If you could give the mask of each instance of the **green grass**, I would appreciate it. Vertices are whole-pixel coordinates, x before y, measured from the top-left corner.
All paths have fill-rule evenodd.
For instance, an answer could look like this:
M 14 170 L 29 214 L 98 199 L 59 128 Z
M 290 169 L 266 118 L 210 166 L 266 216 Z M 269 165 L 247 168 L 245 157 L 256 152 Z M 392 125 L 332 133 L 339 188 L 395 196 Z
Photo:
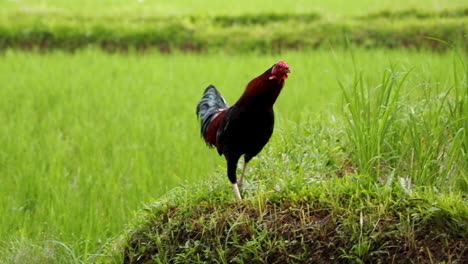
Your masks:
M 146 50 L 155 48 L 163 52 L 178 50 L 194 52 L 210 52 L 217 50 L 228 52 L 249 52 L 255 50 L 267 53 L 277 53 L 287 50 L 306 50 L 332 46 L 345 47 L 349 44 L 369 48 L 398 48 L 446 50 L 448 46 L 427 38 L 436 38 L 457 43 L 466 50 L 466 25 L 468 17 L 468 6 L 456 1 L 444 3 L 433 2 L 433 5 L 421 4 L 423 1 L 390 6 L 380 1 L 363 1 L 353 4 L 360 12 L 356 13 L 352 11 L 341 13 L 331 6 L 341 6 L 344 2 L 315 4 L 311 2 L 290 5 L 286 8 L 279 9 L 282 3 L 275 5 L 269 2 L 267 6 L 273 7 L 259 10 L 243 2 L 235 2 L 234 7 L 225 4 L 208 1 L 198 9 L 183 2 L 146 2 L 128 1 L 100 2 L 46 1 L 37 3 L 20 1 L 0 3 L 0 41 L 0 49 L 12 48 L 49 50 L 54 49 L 73 50 L 94 46 L 111 51 Z M 202 11 L 209 6 L 211 11 Z
M 211 83 L 217 86 L 230 104 L 236 100 L 249 80 L 280 59 L 287 60 L 293 71 L 275 107 L 277 114 L 276 132 L 268 146 L 252 164 L 247 180 L 251 182 L 243 195 L 250 197 L 272 190 L 276 183 L 285 191 L 283 199 L 300 199 L 310 191 L 299 186 L 337 175 L 353 174 L 364 175 L 376 168 L 375 162 L 365 167 L 365 159 L 377 157 L 387 163 L 381 171 L 391 186 L 402 183 L 399 188 L 412 197 L 422 197 L 430 202 L 447 203 L 442 206 L 457 218 L 465 217 L 466 203 L 460 195 L 466 191 L 466 120 L 466 57 L 456 58 L 451 54 L 379 50 L 371 51 L 357 50 L 353 52 L 333 50 L 303 53 L 291 52 L 276 56 L 251 54 L 227 56 L 223 54 L 192 55 L 188 54 L 107 54 L 97 50 L 87 50 L 73 54 L 58 52 L 48 54 L 26 53 L 9 50 L 0 56 L 0 123 L 0 179 L 0 219 L 1 261 L 8 263 L 28 262 L 28 258 L 42 262 L 93 262 L 102 251 L 102 247 L 119 235 L 138 209 L 150 199 L 156 199 L 175 187 L 184 185 L 185 192 L 195 195 L 186 202 L 207 200 L 222 206 L 232 201 L 223 158 L 205 146 L 199 135 L 199 125 L 195 115 L 195 107 L 204 88 Z M 398 96 L 393 91 L 382 89 L 383 93 L 398 98 L 400 105 L 391 100 L 390 107 L 375 117 L 388 116 L 389 128 L 379 134 L 384 140 L 378 151 L 361 149 L 351 130 L 339 113 L 342 108 L 340 80 L 348 94 L 348 103 L 369 98 L 365 93 L 351 92 L 357 76 L 362 76 L 363 91 L 374 93 L 388 67 L 395 65 L 388 78 L 411 71 L 405 81 L 399 78 L 395 85 L 402 83 Z M 350 179 L 327 185 L 326 190 L 340 187 L 340 194 L 351 193 L 363 183 L 368 189 L 378 177 L 370 172 L 370 179 L 348 185 Z M 381 129 L 373 125 L 380 120 L 371 116 L 362 124 L 365 129 Z M 191 184 L 208 181 L 204 188 Z M 375 190 L 363 189 L 373 197 Z M 322 191 L 319 186 L 310 199 Z M 366 151 L 367 156 L 360 160 L 359 155 Z M 369 109 L 378 110 L 379 104 L 375 104 Z M 206 187 L 216 191 L 209 195 Z M 420 213 L 430 213 L 424 207 Z
M 176 260 L 183 262 L 217 258 L 220 262 L 249 260 L 271 263 L 274 256 L 277 261 L 291 262 L 314 258 L 329 262 L 332 255 L 337 262 L 367 263 L 397 255 L 410 256 L 417 262 L 438 262 L 466 258 L 467 206 L 467 115 L 466 1 L 411 0 L 357 1 L 350 6 L 347 1 L 237 1 L 230 3 L 208 0 L 197 6 L 188 1 L 130 1 L 0 0 L 0 244 L 0 263 L 94 263 L 141 259 Z M 243 192 L 246 202 L 235 204 L 225 172 L 225 161 L 201 141 L 194 108 L 208 84 L 215 84 L 230 103 L 236 102 L 247 82 L 280 59 L 287 60 L 293 71 L 276 105 L 276 130 L 265 150 L 251 162 Z M 458 54 L 442 41 L 460 43 Z M 125 53 L 105 53 L 97 48 Z M 153 52 L 152 47 L 170 54 Z M 199 53 L 186 55 L 179 50 Z M 36 50 L 53 50 L 44 54 Z
M 229 188 L 216 179 L 197 186 L 185 186 L 167 194 L 165 198 L 149 204 L 123 237 L 110 249 L 110 257 L 101 259 L 109 263 L 166 263 L 172 261 L 178 263 L 311 263 L 407 263 L 457 263 L 466 261 L 466 238 L 468 234 L 468 207 L 466 201 L 467 186 L 466 120 L 468 96 L 466 58 L 459 54 L 453 58 L 453 80 L 431 82 L 421 81 L 414 87 L 411 76 L 420 72 L 390 65 L 381 72 L 358 70 L 359 63 L 355 63 L 353 79 L 342 86 L 344 115 L 336 115 L 331 112 L 313 115 L 281 132 L 278 139 L 271 143 L 250 170 L 248 183 L 243 189 L 245 201 L 235 202 Z M 356 52 L 356 59 L 363 54 Z
M 391 67 L 383 73 L 381 82 L 373 86 L 367 86 L 362 75 L 357 73 L 350 89 L 345 89 L 342 85 L 345 104 L 345 115 L 348 123 L 345 131 L 356 155 L 355 162 L 359 172 L 368 175 L 374 175 L 374 181 L 382 177 L 381 173 L 390 173 L 400 175 L 406 175 L 406 179 L 418 185 L 449 191 L 466 191 L 468 186 L 466 176 L 466 137 L 466 102 L 468 95 L 466 88 L 466 74 L 461 80 L 456 73 L 453 83 L 434 83 L 424 82 L 419 84 L 423 90 L 421 95 L 413 93 L 404 95 L 415 99 L 402 98 L 401 92 L 411 71 L 400 72 Z M 455 60 L 453 72 L 467 72 L 466 63 L 458 64 Z M 438 86 L 446 87 L 444 91 L 434 89 Z M 462 60 L 466 57 L 457 57 Z
M 73 10 L 73 12 L 90 14 L 103 13 L 124 13 L 122 14 L 137 13 L 176 14 L 198 13 L 213 14 L 236 14 L 266 12 L 276 12 L 280 13 L 289 12 L 311 12 L 316 11 L 338 15 L 360 15 L 364 13 L 379 11 L 383 9 L 394 10 L 398 10 L 410 8 L 423 8 L 427 10 L 439 11 L 446 8 L 455 8 L 466 7 L 466 2 L 462 0 L 445 1 L 439 0 L 384 0 L 380 1 L 368 0 L 363 0 L 355 1 L 351 6 L 346 0 L 338 0 L 322 1 L 318 0 L 290 2 L 278 1 L 268 1 L 264 0 L 252 2 L 252 1 L 241 0 L 228 3 L 222 3 L 218 1 L 210 0 L 204 0 L 202 4 L 194 5 L 192 1 L 184 0 L 172 1 L 168 0 L 158 1 L 154 1 L 146 0 L 142 1 L 124 0 L 101 0 L 99 1 L 87 0 L 82 1 L 76 0 L 67 1 L 63 0 L 41 0 L 37 1 L 31 0 L 14 1 L 10 0 L 1 0 L 0 4 L 8 8 L 17 9 L 42 10 L 46 9 L 61 10 Z
M 254 186 L 244 192 L 254 195 L 241 203 L 234 202 L 228 190 L 216 181 L 198 187 L 194 190 L 190 187 L 178 189 L 167 195 L 166 199 L 154 202 L 141 211 L 140 216 L 130 227 L 127 234 L 110 250 L 110 255 L 99 259 L 106 263 L 185 263 L 248 263 L 309 263 L 313 260 L 320 263 L 386 263 L 390 262 L 405 263 L 411 258 L 412 263 L 443 262 L 454 263 L 466 260 L 465 243 L 468 232 L 466 222 L 468 213 L 464 198 L 458 194 L 439 194 L 411 191 L 396 182 L 387 186 L 362 175 L 348 175 L 341 179 L 333 176 L 322 175 L 318 181 L 296 171 L 283 175 L 268 172 L 270 179 L 253 178 Z M 282 173 L 285 168 L 279 167 L 277 172 Z M 270 189 L 266 193 L 263 188 Z

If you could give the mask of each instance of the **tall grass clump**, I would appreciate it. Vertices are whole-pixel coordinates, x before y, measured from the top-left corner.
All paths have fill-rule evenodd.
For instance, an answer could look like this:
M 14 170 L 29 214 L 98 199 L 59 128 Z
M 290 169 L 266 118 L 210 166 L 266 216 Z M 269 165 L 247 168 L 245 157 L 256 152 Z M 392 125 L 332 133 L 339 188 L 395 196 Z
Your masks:
M 388 140 L 392 133 L 393 125 L 397 120 L 397 115 L 400 108 L 398 102 L 401 88 L 408 73 L 401 74 L 391 69 L 387 69 L 382 75 L 381 83 L 374 86 L 368 85 L 363 78 L 362 74 L 358 73 L 355 75 L 353 83 L 349 89 L 345 89 L 342 83 L 340 83 L 345 101 L 345 116 L 347 123 L 347 134 L 354 147 L 353 155 L 361 173 L 379 175 L 381 170 L 379 168 L 384 165 L 383 163 L 386 154 L 391 152 L 391 145 Z
M 466 61 L 458 57 L 454 60 L 453 71 L 454 77 L 451 83 L 424 82 L 416 88 L 424 90 L 416 98 L 416 102 L 410 102 L 405 105 L 406 111 L 403 111 L 402 124 L 403 137 L 400 142 L 398 152 L 403 153 L 399 168 L 402 173 L 407 172 L 409 177 L 416 185 L 431 186 L 449 191 L 459 190 L 464 191 L 468 190 L 466 175 L 467 163 L 467 109 L 466 102 L 468 98 Z M 459 72 L 463 73 L 462 77 Z
M 351 156 L 352 164 L 359 173 L 368 175 L 377 180 L 391 180 L 394 175 L 398 175 L 400 182 L 410 189 L 413 185 L 431 187 L 448 191 L 467 191 L 466 171 L 467 157 L 466 148 L 467 144 L 466 119 L 467 107 L 465 102 L 468 97 L 466 78 L 466 61 L 457 56 L 454 60 L 453 72 L 454 78 L 444 83 L 431 82 L 430 78 L 420 82 L 414 87 L 406 81 L 411 71 L 397 72 L 393 66 L 385 70 L 379 83 L 366 82 L 365 77 L 360 73 L 356 73 L 352 82 L 347 86 L 340 83 L 344 99 L 345 131 L 351 147 Z M 461 77 L 460 72 L 464 73 Z

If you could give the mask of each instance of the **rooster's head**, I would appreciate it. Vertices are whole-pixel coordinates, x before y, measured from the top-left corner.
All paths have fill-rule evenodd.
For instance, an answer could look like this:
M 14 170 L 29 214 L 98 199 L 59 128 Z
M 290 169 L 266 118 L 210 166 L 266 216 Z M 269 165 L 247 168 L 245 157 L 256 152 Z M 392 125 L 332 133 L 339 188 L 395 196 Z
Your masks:
M 279 80 L 288 78 L 288 76 L 287 74 L 291 72 L 289 65 L 284 61 L 280 60 L 279 62 L 275 64 L 272 68 L 271 75 L 269 78 L 270 80 L 273 79 L 279 79 Z

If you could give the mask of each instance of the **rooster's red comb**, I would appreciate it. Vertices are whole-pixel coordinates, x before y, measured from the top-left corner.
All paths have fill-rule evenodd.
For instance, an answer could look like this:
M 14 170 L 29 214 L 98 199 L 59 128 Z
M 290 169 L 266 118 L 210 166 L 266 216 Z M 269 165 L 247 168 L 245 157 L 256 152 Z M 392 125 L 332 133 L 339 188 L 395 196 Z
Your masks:
M 281 67 L 284 68 L 290 68 L 288 64 L 284 61 L 282 60 L 280 60 L 276 65 Z

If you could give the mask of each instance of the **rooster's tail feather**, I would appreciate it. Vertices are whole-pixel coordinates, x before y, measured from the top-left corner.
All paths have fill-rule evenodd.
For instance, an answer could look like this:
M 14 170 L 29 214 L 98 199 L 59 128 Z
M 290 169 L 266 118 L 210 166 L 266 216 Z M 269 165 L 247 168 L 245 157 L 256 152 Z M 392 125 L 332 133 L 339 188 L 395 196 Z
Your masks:
M 225 110 L 230 107 L 228 104 L 218 91 L 215 86 L 209 85 L 205 90 L 202 98 L 197 106 L 197 115 L 201 122 L 201 134 L 204 138 L 207 144 L 213 146 L 216 144 L 216 136 L 217 127 L 219 124 L 219 118 L 221 113 L 225 113 Z

